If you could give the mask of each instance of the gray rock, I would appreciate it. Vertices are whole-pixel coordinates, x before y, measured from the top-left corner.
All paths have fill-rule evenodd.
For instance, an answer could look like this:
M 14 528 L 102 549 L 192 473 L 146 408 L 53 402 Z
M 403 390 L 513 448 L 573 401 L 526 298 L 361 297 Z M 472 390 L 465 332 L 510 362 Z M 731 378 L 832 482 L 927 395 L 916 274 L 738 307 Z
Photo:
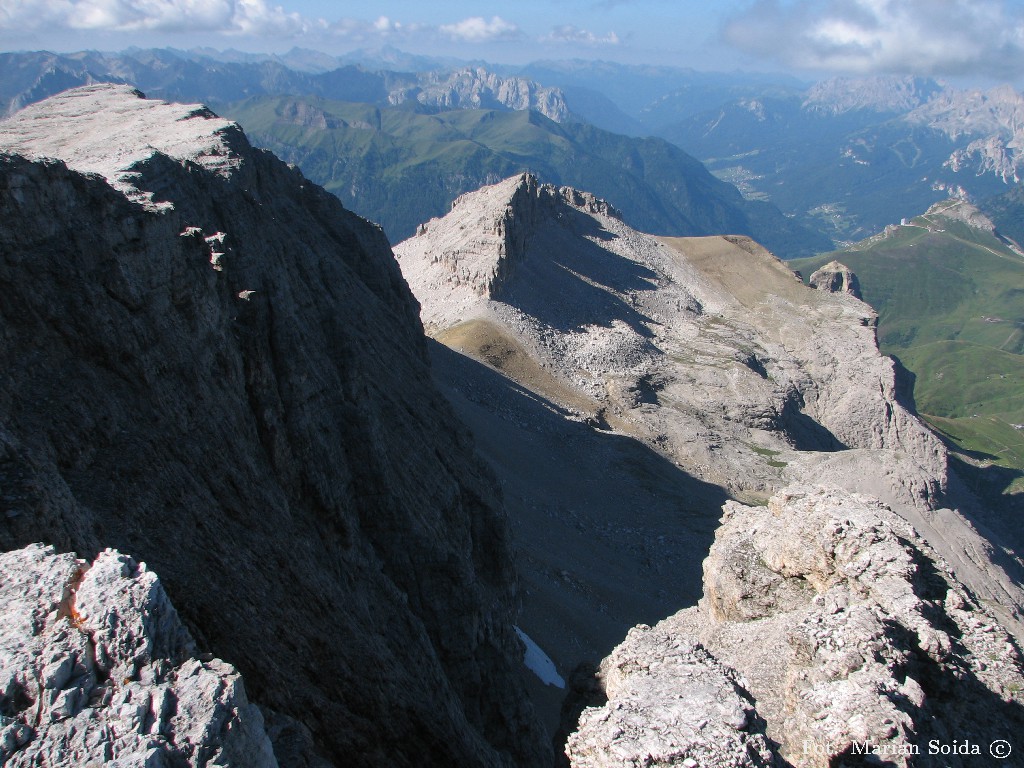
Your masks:
M 953 748 L 955 741 L 987 747 L 999 738 L 1013 742 L 1024 726 L 1024 674 L 1019 653 L 1005 629 L 955 580 L 950 569 L 907 523 L 874 499 L 841 491 L 795 485 L 775 495 L 766 507 L 749 507 L 728 501 L 723 521 L 704 566 L 705 594 L 699 605 L 668 618 L 653 629 L 639 628 L 602 665 L 602 678 L 609 693 L 608 712 L 619 706 L 614 668 L 661 678 L 649 687 L 689 691 L 692 679 L 674 665 L 671 648 L 701 643 L 749 693 L 769 739 L 779 744 L 779 754 L 791 765 L 824 768 L 872 752 L 898 766 L 970 766 L 972 760 L 929 750 L 933 743 Z M 640 744 L 664 733 L 665 705 L 658 698 L 634 711 L 634 740 Z M 580 733 L 570 739 L 570 746 L 590 737 L 590 730 L 605 714 L 591 711 L 580 718 Z M 728 760 L 731 746 L 715 759 Z
M 566 751 L 573 768 L 631 768 L 642 765 L 653 768 L 684 765 L 711 768 L 751 768 L 776 764 L 776 756 L 764 734 L 764 725 L 755 710 L 753 701 L 735 672 L 723 666 L 700 644 L 647 626 L 637 626 L 601 665 L 600 676 L 610 703 L 603 707 L 585 709 L 577 730 L 568 739 Z
M 784 470 L 792 457 L 851 449 L 898 451 L 916 465 L 913 480 L 919 506 L 936 507 L 946 487 L 946 454 L 940 442 L 898 401 L 892 361 L 879 355 L 874 336 L 874 311 L 851 296 L 806 290 L 780 261 L 748 238 L 655 238 L 632 230 L 619 219 L 610 204 L 573 189 L 557 190 L 526 173 L 459 198 L 448 215 L 423 224 L 418 235 L 394 247 L 403 272 L 421 304 L 424 327 L 441 341 L 475 322 L 495 325 L 562 385 L 537 392 L 575 408 L 607 413 L 611 427 L 646 441 L 698 476 L 737 492 L 763 491 L 803 477 Z M 850 487 L 873 480 L 873 474 L 849 474 Z
M 39 544 L 0 554 L 0 612 L 6 619 L 0 630 L 0 709 L 6 713 L 0 734 L 0 764 L 7 766 L 81 766 L 99 764 L 130 766 L 213 765 L 262 768 L 278 766 L 259 709 L 249 702 L 240 676 L 232 666 L 216 658 L 204 663 L 190 656 L 196 648 L 157 578 L 146 566 L 113 550 L 106 550 L 91 564 Z
M 401 267 L 421 305 L 427 332 L 447 347 L 435 369 L 503 479 L 515 516 L 526 584 L 524 628 L 552 657 L 564 677 L 580 663 L 602 657 L 632 624 L 650 624 L 699 596 L 699 564 L 709 547 L 723 496 L 759 503 L 792 483 L 830 485 L 877 496 L 912 524 L 956 571 L 957 577 L 1021 639 L 1024 592 L 997 563 L 999 541 L 988 542 L 950 502 L 951 477 L 945 447 L 901 399 L 894 362 L 877 351 L 875 311 L 852 295 L 811 289 L 795 280 L 791 270 L 758 244 L 741 237 L 657 238 L 633 231 L 607 205 L 570 190 L 555 190 L 526 173 L 461 197 L 446 216 L 424 223 L 418 235 L 394 247 Z M 558 606 L 559 626 L 548 620 L 552 605 Z
M 126 86 L 96 86 L 66 92 L 0 123 L 0 312 L 5 341 L 0 347 L 0 486 L 0 550 L 43 541 L 92 559 L 109 546 L 144 560 L 160 578 L 201 649 L 237 666 L 254 701 L 300 723 L 319 757 L 344 765 L 452 764 L 486 766 L 544 763 L 550 754 L 519 680 L 522 650 L 513 628 L 517 590 L 507 527 L 495 479 L 475 455 L 472 442 L 432 383 L 418 311 L 380 229 L 343 209 L 339 201 L 269 154 L 252 148 L 239 128 L 201 107 L 146 100 Z M 155 653 L 136 626 L 129 635 L 103 634 L 102 664 L 127 674 Z
M 818 289 L 833 293 L 847 293 L 858 299 L 862 298 L 858 279 L 851 269 L 838 261 L 834 260 L 812 273 L 809 279 L 809 284 Z

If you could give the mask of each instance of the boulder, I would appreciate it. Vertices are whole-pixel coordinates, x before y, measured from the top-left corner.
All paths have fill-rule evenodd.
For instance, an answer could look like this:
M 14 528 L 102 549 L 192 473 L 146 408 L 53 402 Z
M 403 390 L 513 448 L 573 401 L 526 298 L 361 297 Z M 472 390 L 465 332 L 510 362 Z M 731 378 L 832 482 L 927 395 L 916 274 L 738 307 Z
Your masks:
M 818 289 L 833 293 L 842 293 L 849 294 L 858 299 L 862 299 L 859 282 L 854 272 L 848 267 L 834 260 L 812 273 L 809 279 L 809 284 Z

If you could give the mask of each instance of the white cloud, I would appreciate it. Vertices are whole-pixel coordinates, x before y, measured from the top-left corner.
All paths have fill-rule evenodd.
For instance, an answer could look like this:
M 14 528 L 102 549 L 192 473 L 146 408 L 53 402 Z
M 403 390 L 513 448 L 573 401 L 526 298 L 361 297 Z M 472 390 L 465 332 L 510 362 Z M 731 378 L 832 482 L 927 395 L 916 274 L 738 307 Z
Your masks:
M 263 0 L 9 0 L 5 0 L 0 11 L 0 29 L 43 29 L 56 27 L 65 29 L 122 32 L 145 31 L 185 31 L 256 35 L 290 35 L 302 33 L 318 23 L 307 19 L 296 13 L 285 12 L 280 6 L 270 6 Z
M 603 36 L 599 36 L 590 31 L 570 25 L 562 25 L 554 28 L 549 36 L 545 39 L 557 42 L 579 43 L 593 45 L 616 45 L 621 42 L 619 36 L 613 31 Z
M 723 26 L 723 38 L 741 50 L 803 69 L 838 71 L 864 74 L 877 72 L 928 75 L 972 75 L 1018 78 L 1024 73 L 1024 18 L 1019 5 L 1002 0 L 801 0 L 786 3 L 779 0 L 757 0 Z
M 452 38 L 469 42 L 483 42 L 501 39 L 511 39 L 521 36 L 521 31 L 516 25 L 497 16 L 493 16 L 489 22 L 482 17 L 470 17 L 454 24 L 440 26 L 440 31 Z
M 400 22 L 393 21 L 388 16 L 380 16 L 373 24 L 373 29 L 379 33 L 386 34 L 400 30 L 402 26 Z

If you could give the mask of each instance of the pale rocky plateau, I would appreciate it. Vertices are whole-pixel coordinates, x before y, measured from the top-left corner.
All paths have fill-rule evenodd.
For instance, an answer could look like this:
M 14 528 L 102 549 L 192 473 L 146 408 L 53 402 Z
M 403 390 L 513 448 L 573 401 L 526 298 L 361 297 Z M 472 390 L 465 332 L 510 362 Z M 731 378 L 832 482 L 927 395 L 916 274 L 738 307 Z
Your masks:
M 148 100 L 128 86 L 96 85 L 65 92 L 0 121 L 0 604 L 0 764 L 160 766 L 829 766 L 869 764 L 928 765 L 976 765 L 906 758 L 931 740 L 1021 743 L 1021 562 L 974 521 L 977 503 L 949 469 L 944 446 L 913 414 L 897 366 L 877 352 L 874 312 L 856 297 L 854 274 L 830 264 L 806 288 L 786 265 L 747 237 L 656 238 L 629 229 L 609 202 L 523 174 L 463 197 L 392 252 L 381 232 L 204 107 Z

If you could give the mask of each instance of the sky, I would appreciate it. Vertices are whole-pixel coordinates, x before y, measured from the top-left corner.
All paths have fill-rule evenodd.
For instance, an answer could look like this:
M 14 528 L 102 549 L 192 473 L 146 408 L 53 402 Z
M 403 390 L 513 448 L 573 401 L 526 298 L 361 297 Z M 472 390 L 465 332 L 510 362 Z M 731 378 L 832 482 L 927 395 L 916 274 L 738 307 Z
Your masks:
M 63 0 L 0 0 L 0 50 L 121 50 L 129 46 L 190 48 L 202 46 L 279 54 L 295 46 L 336 54 L 391 45 L 406 52 L 512 64 L 545 58 L 579 58 L 692 67 L 705 70 L 783 71 L 810 78 L 834 75 L 908 74 L 1024 86 L 1024 0 L 660 0 L 512 0 L 505 2 L 390 0 L 372 3 L 316 0 Z

